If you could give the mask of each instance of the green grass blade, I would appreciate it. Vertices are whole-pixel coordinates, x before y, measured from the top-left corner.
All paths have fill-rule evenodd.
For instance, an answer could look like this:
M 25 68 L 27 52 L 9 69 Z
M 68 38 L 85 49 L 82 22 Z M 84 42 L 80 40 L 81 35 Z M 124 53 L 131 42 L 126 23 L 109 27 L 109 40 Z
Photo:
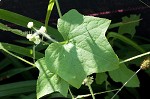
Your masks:
M 31 80 L 29 81 L 25 81 L 13 83 L 6 84 L 4 85 L 0 85 L 0 97 L 14 95 L 15 94 L 19 94 L 27 92 L 32 92 L 36 90 L 35 87 L 36 89 L 36 81 L 35 80 Z
M 25 67 L 27 68 L 22 68 L 12 69 L 7 71 L 0 74 L 0 81 L 4 79 L 9 78 L 13 76 L 23 72 L 26 71 L 27 71 L 33 68 L 34 67 Z
M 42 23 L 32 19 L 18 14 L 13 12 L 2 9 L 0 9 L 0 14 L 1 12 L 0 17 L 0 19 L 10 22 L 23 27 L 27 28 L 28 21 L 29 22 L 31 21 L 35 23 L 35 27 L 40 28 L 41 25 L 44 25 Z
M 18 99 L 36 99 L 36 93 L 32 93 L 28 95 L 20 95 L 20 98 Z
M 49 0 L 49 5 L 48 5 L 46 17 L 45 22 L 45 26 L 47 29 L 48 25 L 48 22 L 53 8 L 55 2 L 53 1 L 55 0 Z
M 130 39 L 120 34 L 113 32 L 109 32 L 107 36 L 108 40 L 110 37 L 116 38 L 124 42 L 125 43 L 129 44 L 130 45 L 136 49 L 140 52 L 142 53 L 147 52 L 145 50 L 136 43 Z
M 22 32 L 22 31 L 17 29 L 13 29 L 1 23 L 0 24 L 0 29 L 4 31 L 9 31 L 20 36 L 26 37 L 26 34 L 28 33 Z
M 2 45 L 6 50 L 14 52 L 20 54 L 24 56 L 27 56 L 32 58 L 33 56 L 33 51 L 34 50 L 30 49 L 16 45 L 6 43 L 2 43 L 0 42 Z M 36 56 L 35 59 L 38 59 L 44 57 L 44 54 L 43 54 L 39 52 L 35 52 Z
M 14 57 L 6 53 L 4 53 L 6 56 L 11 62 L 11 63 L 14 67 L 15 68 L 25 68 L 27 66 L 20 61 Z M 21 72 L 22 77 L 25 79 L 33 79 L 34 78 L 31 72 L 30 72 L 26 70 L 26 72 Z
M 15 42 L 27 45 L 33 45 L 35 43 L 28 40 L 14 40 Z
M 10 64 L 11 64 L 11 62 L 8 58 L 4 58 L 4 59 L 0 61 L 0 70 L 1 70 Z

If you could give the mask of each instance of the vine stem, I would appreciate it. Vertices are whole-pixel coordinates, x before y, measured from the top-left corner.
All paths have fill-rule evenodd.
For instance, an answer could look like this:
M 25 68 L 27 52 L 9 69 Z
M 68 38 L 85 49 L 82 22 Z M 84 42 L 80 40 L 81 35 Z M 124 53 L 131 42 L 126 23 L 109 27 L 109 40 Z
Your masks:
M 16 55 L 3 48 L 2 50 L 16 58 L 34 67 L 35 67 L 35 64 L 32 63 Z
M 139 72 L 142 68 L 138 69 L 134 74 L 134 75 L 131 76 L 123 85 L 114 95 L 111 99 L 114 99 L 116 95 L 120 92 L 127 83 Z
M 132 57 L 127 59 L 120 62 L 120 64 L 123 63 L 130 61 L 143 56 L 150 54 L 150 51 L 145 53 Z
M 96 99 L 95 98 L 91 85 L 87 82 L 87 84 L 89 88 L 90 92 L 92 96 L 92 99 Z
M 59 0 L 55 0 L 56 5 L 58 13 L 60 18 L 62 17 L 62 15 L 58 1 Z
M 110 90 L 102 92 L 94 93 L 94 95 L 96 95 L 105 93 L 112 92 L 120 89 L 112 89 L 114 90 Z M 87 94 L 85 95 L 79 95 L 74 99 L 78 99 L 87 97 L 91 96 L 91 94 Z

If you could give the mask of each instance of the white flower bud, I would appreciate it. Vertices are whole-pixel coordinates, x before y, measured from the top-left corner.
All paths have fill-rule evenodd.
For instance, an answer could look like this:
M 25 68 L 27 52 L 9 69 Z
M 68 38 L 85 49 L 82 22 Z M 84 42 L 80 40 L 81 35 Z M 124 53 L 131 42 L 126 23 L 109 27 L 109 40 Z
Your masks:
M 26 38 L 30 40 L 31 38 L 32 40 L 32 35 L 34 34 L 27 34 Z
M 33 22 L 28 22 L 27 26 L 28 28 L 32 28 L 33 26 Z
M 40 26 L 42 27 L 38 30 L 38 32 L 43 33 L 47 32 L 46 31 L 46 28 L 44 26 Z

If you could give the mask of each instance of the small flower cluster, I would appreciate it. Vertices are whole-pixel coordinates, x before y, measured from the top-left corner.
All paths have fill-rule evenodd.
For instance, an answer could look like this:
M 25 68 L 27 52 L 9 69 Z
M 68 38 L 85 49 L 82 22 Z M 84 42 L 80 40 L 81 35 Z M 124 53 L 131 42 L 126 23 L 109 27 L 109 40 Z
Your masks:
M 32 41 L 36 44 L 39 44 L 41 41 L 40 36 L 39 38 L 39 34 L 38 36 L 35 32 L 34 34 L 27 34 L 26 38 L 30 40 L 28 41 Z
M 87 86 L 92 84 L 93 82 L 93 78 L 94 80 L 93 76 L 89 77 L 88 75 L 87 79 L 86 77 L 82 83 L 84 85 L 85 84 Z
M 45 34 L 46 30 L 47 29 L 43 26 L 40 26 L 42 27 L 38 30 L 33 27 L 34 26 L 33 22 L 29 22 L 27 25 L 28 28 L 33 28 L 35 31 L 35 33 L 31 34 L 27 34 L 26 38 L 30 40 L 28 41 L 31 41 L 35 43 L 35 44 L 39 44 L 41 41 L 39 34 Z
M 147 58 L 147 59 L 142 62 L 141 66 L 142 70 L 143 68 L 144 70 L 149 68 L 150 66 L 150 57 Z

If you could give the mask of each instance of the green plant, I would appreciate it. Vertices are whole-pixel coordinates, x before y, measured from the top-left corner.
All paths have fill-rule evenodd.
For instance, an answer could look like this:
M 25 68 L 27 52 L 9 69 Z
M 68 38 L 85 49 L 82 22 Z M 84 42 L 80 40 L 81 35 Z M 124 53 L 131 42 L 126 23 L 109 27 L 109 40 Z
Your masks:
M 0 88 L 1 97 L 8 96 L 12 94 L 18 94 L 28 92 L 34 92 L 25 96 L 21 94 L 19 97 L 29 98 L 34 97 L 35 86 L 37 99 L 41 98 L 49 94 L 56 92 L 58 92 L 65 97 L 70 97 L 67 92 L 69 91 L 72 98 L 81 98 L 86 97 L 92 95 L 92 98 L 95 99 L 95 94 L 102 94 L 93 92 L 91 85 L 93 84 L 93 79 L 95 79 L 96 84 L 106 86 L 104 89 L 108 91 L 109 89 L 111 94 L 107 94 L 106 98 L 110 98 L 114 95 L 113 91 L 119 90 L 118 93 L 124 86 L 131 87 L 139 87 L 139 81 L 136 73 L 126 66 L 125 62 L 150 54 L 149 49 L 145 49 L 129 38 L 123 35 L 126 33 L 130 35 L 132 39 L 135 34 L 135 28 L 139 23 L 140 19 L 140 15 L 132 15 L 129 17 L 124 17 L 123 22 L 112 24 L 110 24 L 111 21 L 107 19 L 89 16 L 84 16 L 74 9 L 71 10 L 62 16 L 57 0 L 50 0 L 49 3 L 46 17 L 45 24 L 39 22 L 21 15 L 11 12 L 6 10 L 0 9 L 0 19 L 19 25 L 25 27 L 29 27 L 35 34 L 27 34 L 27 33 L 17 29 L 13 29 L 1 23 L 0 24 L 0 29 L 14 33 L 21 36 L 26 37 L 29 41 L 26 40 L 29 44 L 28 48 L 23 47 L 16 45 L 5 43 L 0 42 L 0 48 L 6 57 L 10 57 L 12 61 L 5 59 L 0 62 L 3 64 L 3 68 L 9 64 L 13 63 L 16 66 L 21 66 L 20 68 L 12 69 L 7 71 L 8 73 L 5 72 L 0 75 L 1 79 L 8 76 L 10 77 L 17 74 L 22 73 L 26 80 L 32 74 L 27 71 L 36 67 L 37 67 L 39 71 L 39 75 L 37 80 L 37 84 L 35 84 L 35 80 L 19 82 L 13 83 L 9 85 L 1 85 Z M 55 29 L 49 26 L 48 25 L 49 18 L 54 5 L 56 3 L 58 11 L 60 17 L 58 20 L 57 26 L 58 30 Z M 127 47 L 118 43 L 118 39 L 122 41 L 126 44 L 136 49 L 136 53 L 130 55 L 134 56 L 143 53 L 145 53 L 127 60 L 130 56 L 125 56 L 122 54 L 119 56 L 117 56 L 119 52 L 123 51 Z M 89 87 L 91 94 L 89 95 L 82 95 L 76 96 L 70 91 L 74 87 L 78 89 L 84 84 Z M 113 85 L 110 88 L 109 84 L 108 75 L 114 82 L 120 82 L 124 84 L 122 88 L 114 90 Z M 23 58 L 21 58 L 26 56 L 32 58 L 34 63 L 28 61 Z M 26 65 L 15 59 L 16 58 L 28 64 L 34 67 L 26 67 Z M 115 28 L 119 26 L 118 33 L 111 31 L 111 28 Z M 121 49 L 116 51 L 116 54 L 113 48 L 113 47 L 117 47 Z M 130 30 L 126 31 L 126 27 L 130 25 Z M 148 68 L 149 64 L 149 60 L 146 65 Z M 41 52 L 41 50 L 45 50 L 45 53 Z M 30 41 L 35 42 L 30 44 L 29 40 Z M 95 73 L 96 77 L 93 77 Z M 27 24 L 30 22 L 32 24 Z M 10 56 L 16 57 L 14 58 Z M 134 77 L 131 75 L 135 75 Z M 132 77 L 132 79 L 128 78 Z M 106 39 L 105 34 L 107 37 Z

